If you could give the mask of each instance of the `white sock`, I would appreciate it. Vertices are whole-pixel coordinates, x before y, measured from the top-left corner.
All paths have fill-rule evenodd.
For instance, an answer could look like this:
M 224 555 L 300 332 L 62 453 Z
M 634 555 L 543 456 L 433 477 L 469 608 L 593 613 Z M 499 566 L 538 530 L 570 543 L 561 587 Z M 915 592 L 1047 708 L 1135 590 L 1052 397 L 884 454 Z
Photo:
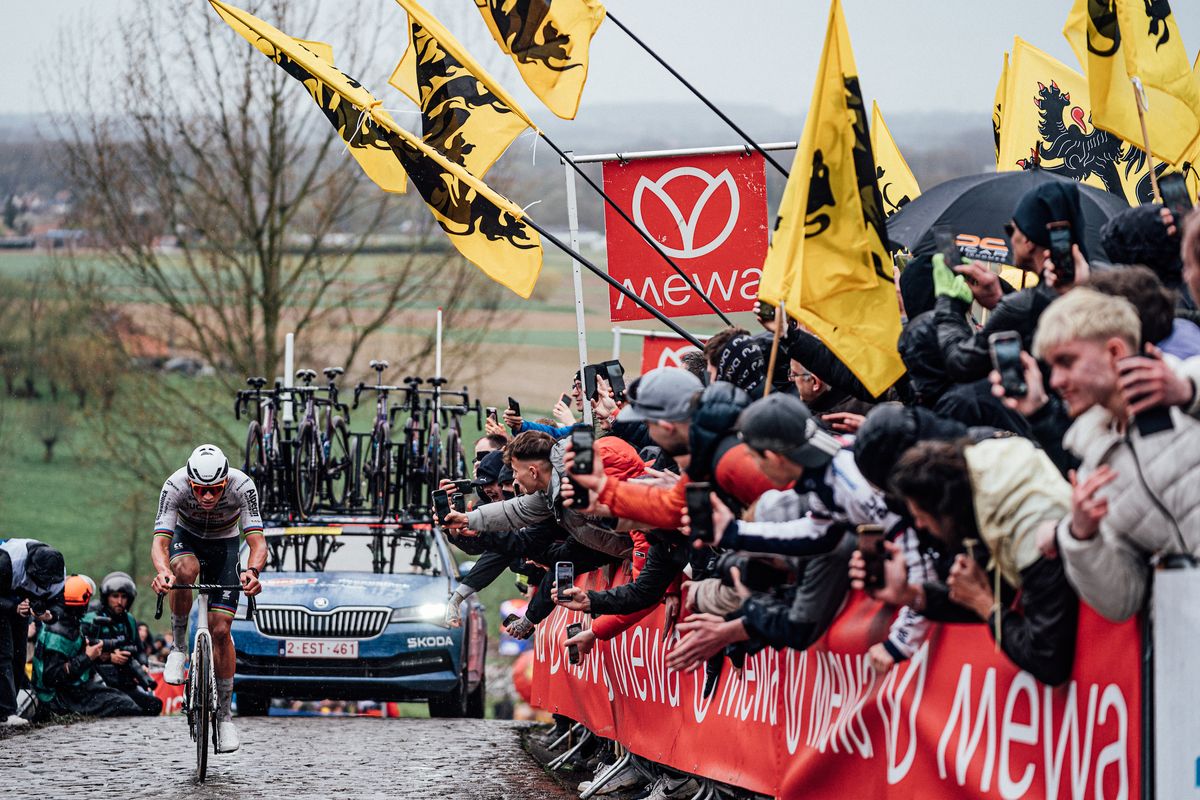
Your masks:
M 187 654 L 189 649 L 188 646 L 188 615 L 177 615 L 172 612 L 171 619 L 172 619 L 173 645 L 174 649 Z
M 218 701 L 217 718 L 218 722 L 232 721 L 231 703 L 233 686 L 233 678 L 216 678 Z

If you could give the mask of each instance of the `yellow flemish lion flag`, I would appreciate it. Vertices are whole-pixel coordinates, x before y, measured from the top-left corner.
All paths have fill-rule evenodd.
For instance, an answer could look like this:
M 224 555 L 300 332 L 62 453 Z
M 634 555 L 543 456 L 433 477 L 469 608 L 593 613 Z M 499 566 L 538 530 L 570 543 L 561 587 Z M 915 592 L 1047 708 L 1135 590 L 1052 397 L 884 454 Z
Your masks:
M 1145 117 L 1151 151 L 1159 158 L 1176 165 L 1186 158 L 1190 144 L 1200 131 L 1200 95 L 1192 75 L 1190 63 L 1168 0 L 1075 0 L 1063 31 L 1087 76 L 1093 124 L 1141 147 L 1144 143 L 1131 78 L 1139 78 L 1147 94 L 1148 106 Z
M 502 50 L 512 57 L 525 83 L 554 114 L 564 119 L 574 119 L 587 76 L 590 41 L 605 17 L 605 7 L 597 0 L 474 0 L 493 37 Z
M 901 328 L 891 264 L 886 247 L 885 215 L 877 183 L 866 109 L 839 0 L 832 1 L 824 48 L 812 102 L 781 203 L 773 241 L 764 266 L 759 298 L 776 305 L 785 297 L 787 313 L 805 325 L 849 367 L 870 392 L 879 396 L 905 372 L 896 345 Z
M 219 0 L 209 0 L 220 16 L 265 55 L 302 84 L 329 119 L 347 123 L 355 140 L 364 135 L 379 143 L 380 152 L 386 152 L 410 178 L 453 245 L 465 257 L 493 279 L 525 298 L 529 298 L 540 271 L 542 259 L 540 236 L 526 222 L 521 210 L 460 166 L 452 162 L 400 126 L 377 106 L 379 102 L 356 81 L 338 70 L 331 61 L 253 15 Z M 327 48 L 323 55 L 333 55 Z
M 389 83 L 420 106 L 424 141 L 477 177 L 482 177 L 515 138 L 532 123 L 515 102 L 433 15 L 413 0 L 396 0 L 408 14 L 409 44 Z
M 871 145 L 877 169 L 876 176 L 885 212 L 889 217 L 909 202 L 917 198 L 920 194 L 919 185 L 895 143 L 884 121 L 877 103 L 873 103 L 873 110 L 871 130 Z
M 349 152 L 370 179 L 388 193 L 405 193 L 407 184 L 407 174 L 383 138 L 384 129 L 370 120 L 360 119 L 360 113 L 345 103 L 323 102 L 322 97 L 340 96 L 360 108 L 379 106 L 379 101 L 358 83 L 332 67 L 332 48 L 327 43 L 290 39 L 295 51 L 329 63 L 328 81 L 309 80 L 305 86 L 347 146 Z M 294 57 L 284 53 L 256 31 L 247 20 L 267 25 L 245 12 L 221 2 L 213 2 L 214 9 L 232 28 L 296 78 Z M 377 117 L 391 119 L 380 108 Z
M 1150 202 L 1153 196 L 1147 161 L 1144 152 L 1113 134 L 1093 126 L 1086 79 L 1082 75 L 1017 37 L 1010 55 L 1000 140 L 999 171 L 1039 168 L 1117 194 L 1132 204 Z

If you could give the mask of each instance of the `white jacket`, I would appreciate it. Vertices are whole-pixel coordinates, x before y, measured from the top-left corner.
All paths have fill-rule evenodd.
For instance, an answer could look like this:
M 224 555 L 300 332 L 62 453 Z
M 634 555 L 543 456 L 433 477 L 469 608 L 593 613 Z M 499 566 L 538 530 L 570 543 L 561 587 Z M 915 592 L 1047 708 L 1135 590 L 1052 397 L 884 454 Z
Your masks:
M 1079 541 L 1069 531 L 1070 515 L 1059 524 L 1057 539 L 1068 577 L 1084 601 L 1110 620 L 1125 621 L 1143 607 L 1150 571 L 1151 555 L 1187 552 L 1200 557 L 1200 420 L 1200 391 L 1196 392 L 1197 401 L 1186 412 L 1175 407 L 1170 411 L 1175 428 L 1143 439 L 1132 423 L 1122 437 L 1110 412 L 1097 405 L 1080 416 L 1064 436 L 1064 446 L 1083 460 L 1077 474 L 1080 482 L 1101 465 L 1110 465 L 1117 478 L 1098 492 L 1110 504 L 1095 538 Z M 1175 365 L 1176 372 L 1200 387 L 1200 357 Z

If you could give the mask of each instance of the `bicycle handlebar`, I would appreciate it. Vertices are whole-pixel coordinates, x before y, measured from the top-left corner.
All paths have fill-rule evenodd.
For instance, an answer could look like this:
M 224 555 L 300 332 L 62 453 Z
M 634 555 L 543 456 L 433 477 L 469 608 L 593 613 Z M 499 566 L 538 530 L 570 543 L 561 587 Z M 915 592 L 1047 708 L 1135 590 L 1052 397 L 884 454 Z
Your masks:
M 243 590 L 241 584 L 226 585 L 222 584 L 176 584 L 168 589 L 172 591 L 179 590 L 196 590 L 201 591 L 212 590 L 216 591 L 225 590 Z M 254 597 L 247 595 L 247 611 L 245 619 L 253 622 L 256 612 L 256 602 Z M 157 597 L 154 619 L 159 620 L 162 616 L 165 593 L 159 593 Z

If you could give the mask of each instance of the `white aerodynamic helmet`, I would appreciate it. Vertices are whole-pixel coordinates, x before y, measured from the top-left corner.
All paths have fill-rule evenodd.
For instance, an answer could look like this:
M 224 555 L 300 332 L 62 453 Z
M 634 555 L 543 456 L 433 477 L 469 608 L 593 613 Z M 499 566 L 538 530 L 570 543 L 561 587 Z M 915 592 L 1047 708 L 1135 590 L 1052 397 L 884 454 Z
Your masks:
M 203 444 L 196 448 L 188 459 L 186 466 L 186 470 L 189 481 L 195 486 L 212 486 L 223 484 L 228 476 L 229 466 L 227 458 L 219 448 L 211 444 Z

